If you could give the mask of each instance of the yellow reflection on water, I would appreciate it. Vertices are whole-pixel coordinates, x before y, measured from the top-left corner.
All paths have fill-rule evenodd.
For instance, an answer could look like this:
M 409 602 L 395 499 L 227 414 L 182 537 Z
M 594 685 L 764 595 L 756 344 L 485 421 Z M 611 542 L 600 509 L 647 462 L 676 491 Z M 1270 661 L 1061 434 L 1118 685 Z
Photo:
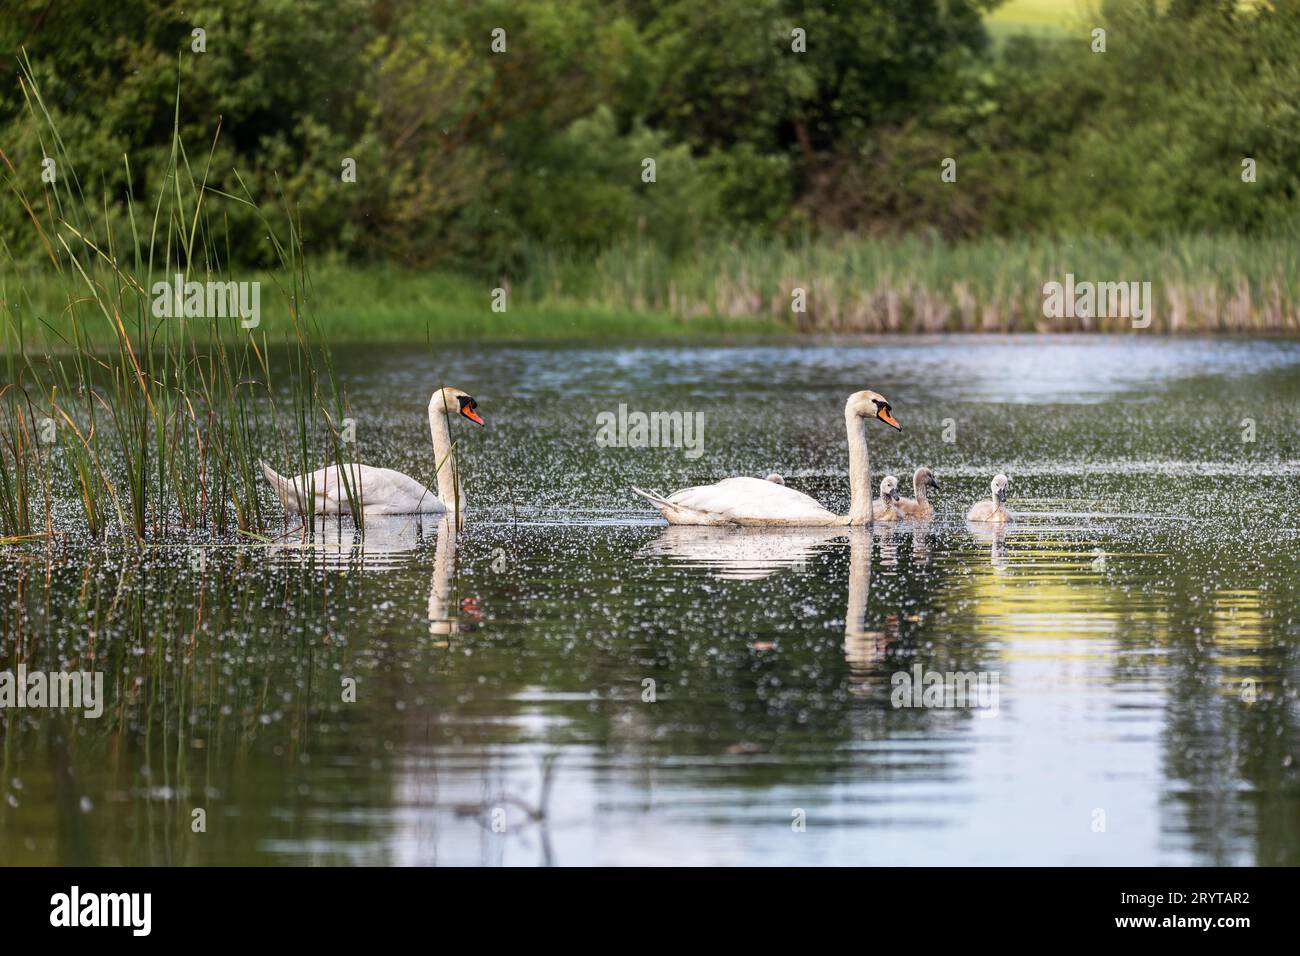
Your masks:
M 1130 554 L 1105 554 L 1093 544 L 1010 530 L 985 530 L 973 527 L 969 530 L 976 543 L 986 548 L 983 559 L 969 562 L 966 574 L 955 579 L 951 597 L 973 633 L 996 646 L 1003 661 L 1033 663 L 1018 675 L 1021 684 L 1081 685 L 1096 682 L 1099 663 L 1107 676 L 1110 672 L 1109 661 L 1128 634 L 1158 635 L 1160 643 L 1167 639 L 1169 624 L 1168 610 L 1142 592 L 1122 587 L 1114 572 Z
M 1267 661 L 1261 651 L 1271 645 L 1271 635 L 1276 626 L 1272 618 L 1267 593 L 1258 588 L 1221 588 L 1214 594 L 1210 617 L 1212 650 L 1208 658 L 1224 669 L 1220 677 L 1220 689 L 1223 695 L 1250 698 L 1262 687 L 1276 682 L 1266 671 Z
M 1050 660 L 1063 662 L 1050 676 L 1065 683 L 1079 683 L 1083 673 L 1068 667 L 1070 661 L 1106 661 L 1123 652 L 1161 654 L 1176 641 L 1200 640 L 1208 645 L 1207 660 L 1224 669 L 1220 681 L 1224 694 L 1237 694 L 1249 678 L 1257 685 L 1267 683 L 1265 652 L 1271 645 L 1275 623 L 1268 592 L 1258 588 L 1222 587 L 1213 594 L 1202 634 L 1171 618 L 1169 582 L 1153 579 L 1148 552 L 1106 552 L 1093 543 L 1010 529 L 985 530 L 971 527 L 972 539 L 984 549 L 980 560 L 966 562 L 964 574 L 950 578 L 948 602 L 968 623 L 969 630 L 997 647 L 999 656 L 1008 662 L 1035 661 L 1039 676 L 1047 676 L 1040 664 Z M 1114 672 L 1108 661 L 1104 675 Z

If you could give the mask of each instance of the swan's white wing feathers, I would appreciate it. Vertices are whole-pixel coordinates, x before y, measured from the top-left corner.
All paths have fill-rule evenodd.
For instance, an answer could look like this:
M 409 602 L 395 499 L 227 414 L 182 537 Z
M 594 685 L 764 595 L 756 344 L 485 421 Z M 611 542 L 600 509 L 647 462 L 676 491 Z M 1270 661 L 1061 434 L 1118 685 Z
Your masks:
M 360 466 L 360 496 L 367 514 L 443 513 L 447 509 L 434 493 L 412 477 L 391 469 Z
M 352 514 L 354 501 L 365 514 L 443 513 L 446 509 L 433 492 L 414 479 L 391 469 L 351 464 L 319 469 L 309 475 L 300 475 L 286 481 L 292 485 L 292 503 L 298 511 L 310 510 L 318 514 Z
M 713 519 L 716 523 L 807 522 L 833 522 L 837 517 L 811 497 L 787 486 L 751 477 L 736 477 L 712 484 L 683 489 L 667 497 L 666 502 L 675 508 Z

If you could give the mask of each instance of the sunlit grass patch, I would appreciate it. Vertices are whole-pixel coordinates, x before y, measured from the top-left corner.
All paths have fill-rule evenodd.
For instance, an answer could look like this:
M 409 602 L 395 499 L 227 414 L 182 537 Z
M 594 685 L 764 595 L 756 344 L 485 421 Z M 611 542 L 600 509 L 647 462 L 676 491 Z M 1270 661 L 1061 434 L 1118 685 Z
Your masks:
M 1020 26 L 1036 28 L 1063 28 L 1076 22 L 1091 8 L 1087 0 L 1008 0 L 988 15 L 987 22 L 1002 26 Z

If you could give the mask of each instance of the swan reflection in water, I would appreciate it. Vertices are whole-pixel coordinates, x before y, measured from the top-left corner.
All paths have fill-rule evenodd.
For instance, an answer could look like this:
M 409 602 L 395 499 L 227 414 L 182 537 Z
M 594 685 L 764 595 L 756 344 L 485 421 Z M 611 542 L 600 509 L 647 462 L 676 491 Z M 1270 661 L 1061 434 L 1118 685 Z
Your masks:
M 898 536 L 893 525 L 883 525 L 878 535 L 879 540 L 880 556 L 881 565 L 886 568 L 894 569 L 898 568 L 899 550 Z
M 303 531 L 291 540 L 281 540 L 267 549 L 268 553 L 281 561 L 349 573 L 356 571 L 388 571 L 410 567 L 412 554 L 431 543 L 435 543 L 433 566 L 428 597 L 429 632 L 437 647 L 448 647 L 446 636 L 473 630 L 482 616 L 477 597 L 467 596 L 457 601 L 455 593 L 459 533 L 451 516 L 402 515 L 398 516 L 367 516 L 363 529 L 350 518 L 319 520 L 314 531 Z
M 671 526 L 639 550 L 637 557 L 662 557 L 691 566 L 711 569 L 718 578 L 733 580 L 761 580 L 782 569 L 804 570 L 810 557 L 834 542 L 847 540 L 849 552 L 844 648 L 845 658 L 854 674 L 862 674 L 881 660 L 889 643 L 897 639 L 897 618 L 891 618 L 894 625 L 881 632 L 866 630 L 874 533 L 866 528 L 823 528 L 771 529 Z M 898 545 L 894 529 L 881 530 L 875 535 L 881 539 L 882 555 L 889 554 L 896 565 Z M 914 534 L 923 538 L 925 531 L 919 528 Z M 928 544 L 922 548 L 928 560 Z
M 669 525 L 660 536 L 642 547 L 637 554 L 638 558 L 665 558 L 691 566 L 712 569 L 717 577 L 730 580 L 760 580 L 783 568 L 804 569 L 808 560 L 823 546 L 846 533 L 844 528 L 790 528 L 774 529 L 709 526 Z
M 467 596 L 456 602 L 457 567 L 456 562 L 459 531 L 450 516 L 438 522 L 434 562 L 428 600 L 429 633 L 434 640 L 434 646 L 447 647 L 446 636 L 475 630 L 482 616 L 477 596 Z
M 872 533 L 863 530 L 849 536 L 849 562 L 847 603 L 844 636 L 844 657 L 854 678 L 860 678 L 882 659 L 890 642 L 898 637 L 896 625 L 891 635 L 888 631 L 871 631 L 866 628 L 870 586 L 872 547 Z M 849 689 L 855 693 L 863 692 L 862 684 L 856 683 Z M 892 539 L 894 532 L 890 529 L 884 533 Z
M 313 530 L 304 525 L 280 538 L 266 549 L 268 554 L 285 564 L 314 564 L 321 568 L 386 570 L 407 565 L 411 553 L 429 541 L 437 520 L 436 516 L 401 515 L 397 516 L 371 516 L 365 519 L 364 530 L 350 516 L 317 518 Z
M 986 544 L 990 546 L 990 562 L 993 568 L 998 571 L 1005 571 L 1009 565 L 1005 542 L 1005 529 L 1004 525 L 967 521 L 967 528 L 975 541 L 981 544 Z

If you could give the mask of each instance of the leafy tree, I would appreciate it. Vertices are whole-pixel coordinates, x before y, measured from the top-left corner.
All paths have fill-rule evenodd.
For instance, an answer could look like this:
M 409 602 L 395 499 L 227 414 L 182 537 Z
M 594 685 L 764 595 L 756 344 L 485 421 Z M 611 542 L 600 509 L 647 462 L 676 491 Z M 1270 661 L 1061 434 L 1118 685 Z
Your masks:
M 1108 31 L 1108 52 L 1095 55 L 1082 31 L 1056 40 L 1015 39 L 991 49 L 981 19 L 997 0 L 443 0 L 119 0 L 0 0 L 0 54 L 11 70 L 0 86 L 0 176 L 53 224 L 64 189 L 84 191 L 91 238 L 123 237 L 126 199 L 152 211 L 174 148 L 211 188 L 204 200 L 220 235 L 204 237 L 245 265 L 273 258 L 254 203 L 292 208 L 308 251 L 421 266 L 439 263 L 490 276 L 523 268 L 538 247 L 580 257 L 632 236 L 683 254 L 702 238 L 755 232 L 782 235 L 938 231 L 951 236 L 1031 232 L 1130 236 L 1200 231 L 1293 232 L 1300 192 L 1300 130 L 1294 93 L 1300 82 L 1300 2 L 1281 0 L 1244 7 L 1229 0 L 1107 0 L 1099 21 Z M 39 238 L 21 205 L 9 194 L 0 204 L 0 244 L 18 259 L 42 255 Z M 58 148 L 30 108 L 48 111 L 72 162 L 56 189 L 41 181 L 41 160 Z M 940 161 L 957 159 L 958 183 L 940 182 Z M 42 100 L 17 79 L 25 55 Z M 1257 182 L 1242 182 L 1241 162 L 1256 160 Z M 656 182 L 640 179 L 645 159 L 655 159 Z M 355 183 L 341 176 L 344 160 L 355 162 Z M 194 51 L 194 29 L 204 30 L 205 52 Z

